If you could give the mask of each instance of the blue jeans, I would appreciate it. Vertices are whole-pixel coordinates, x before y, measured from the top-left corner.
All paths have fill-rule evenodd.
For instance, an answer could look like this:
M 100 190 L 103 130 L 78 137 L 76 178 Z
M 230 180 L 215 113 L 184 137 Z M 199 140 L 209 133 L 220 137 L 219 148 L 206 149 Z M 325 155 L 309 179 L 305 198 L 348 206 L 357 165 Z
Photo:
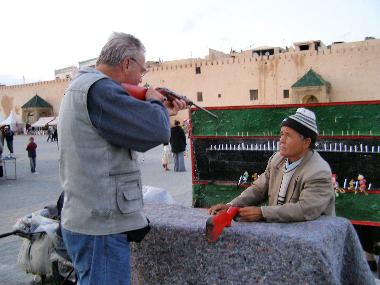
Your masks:
M 174 171 L 177 172 L 182 172 L 186 171 L 185 167 L 184 158 L 184 152 L 179 152 L 177 153 L 173 153 L 174 163 Z
M 36 157 L 29 157 L 30 162 L 31 172 L 33 173 L 35 172 L 36 164 Z
M 99 285 L 131 285 L 130 254 L 129 244 L 126 234 L 98 235 L 86 235 L 73 232 L 66 230 L 62 226 L 62 234 L 66 248 L 74 266 L 80 285 L 90 285 L 94 284 Z

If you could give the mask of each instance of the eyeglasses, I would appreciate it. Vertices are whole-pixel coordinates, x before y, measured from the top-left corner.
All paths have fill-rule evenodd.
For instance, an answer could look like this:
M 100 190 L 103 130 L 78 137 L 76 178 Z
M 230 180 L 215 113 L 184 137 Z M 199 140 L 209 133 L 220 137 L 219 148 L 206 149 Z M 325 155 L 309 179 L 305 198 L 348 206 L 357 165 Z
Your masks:
M 145 67 L 138 62 L 135 58 L 132 57 L 129 59 L 133 61 L 139 66 L 140 70 L 141 77 L 143 77 L 148 71 Z

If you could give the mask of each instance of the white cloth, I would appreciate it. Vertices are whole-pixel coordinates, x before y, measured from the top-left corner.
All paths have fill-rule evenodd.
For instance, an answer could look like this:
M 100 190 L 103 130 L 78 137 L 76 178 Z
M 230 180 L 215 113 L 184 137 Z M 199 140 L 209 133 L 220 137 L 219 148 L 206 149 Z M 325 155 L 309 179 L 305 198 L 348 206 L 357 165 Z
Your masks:
M 149 204 L 175 204 L 175 201 L 168 191 L 164 189 L 151 186 L 144 186 L 142 187 L 143 197 L 144 203 Z

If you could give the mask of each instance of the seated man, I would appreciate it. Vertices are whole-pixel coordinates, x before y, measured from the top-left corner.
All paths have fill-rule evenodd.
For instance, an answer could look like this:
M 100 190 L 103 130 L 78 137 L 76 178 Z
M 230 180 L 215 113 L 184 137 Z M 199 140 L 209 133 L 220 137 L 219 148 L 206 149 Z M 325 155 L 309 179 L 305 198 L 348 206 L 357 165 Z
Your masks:
M 317 138 L 318 132 L 315 115 L 312 111 L 304 108 L 299 108 L 296 113 L 284 119 L 281 125 L 280 140 L 280 151 L 276 153 L 270 158 L 265 171 L 254 183 L 228 204 L 218 204 L 211 207 L 208 212 L 213 215 L 226 212 L 230 206 L 238 207 L 234 211 L 228 210 L 229 216 L 239 215 L 241 221 L 252 221 L 264 220 L 270 222 L 294 222 L 312 220 L 324 215 L 335 216 L 335 195 L 331 181 L 332 174 L 328 163 L 313 149 Z M 225 226 L 229 225 L 230 221 L 221 227 L 220 222 L 213 217 L 208 218 L 206 234 L 209 241 L 215 241 Z M 268 200 L 268 206 L 255 207 L 265 201 Z

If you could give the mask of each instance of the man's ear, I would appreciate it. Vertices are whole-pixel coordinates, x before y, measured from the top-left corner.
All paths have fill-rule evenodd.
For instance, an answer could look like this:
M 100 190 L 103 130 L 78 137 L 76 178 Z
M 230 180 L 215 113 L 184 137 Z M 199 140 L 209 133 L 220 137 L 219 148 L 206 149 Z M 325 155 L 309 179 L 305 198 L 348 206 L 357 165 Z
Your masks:
M 308 149 L 309 147 L 310 149 L 311 143 L 311 138 L 305 138 L 304 141 Z
M 126 71 L 127 70 L 129 69 L 130 65 L 130 60 L 127 58 L 125 59 L 121 62 L 121 66 L 122 70 Z

